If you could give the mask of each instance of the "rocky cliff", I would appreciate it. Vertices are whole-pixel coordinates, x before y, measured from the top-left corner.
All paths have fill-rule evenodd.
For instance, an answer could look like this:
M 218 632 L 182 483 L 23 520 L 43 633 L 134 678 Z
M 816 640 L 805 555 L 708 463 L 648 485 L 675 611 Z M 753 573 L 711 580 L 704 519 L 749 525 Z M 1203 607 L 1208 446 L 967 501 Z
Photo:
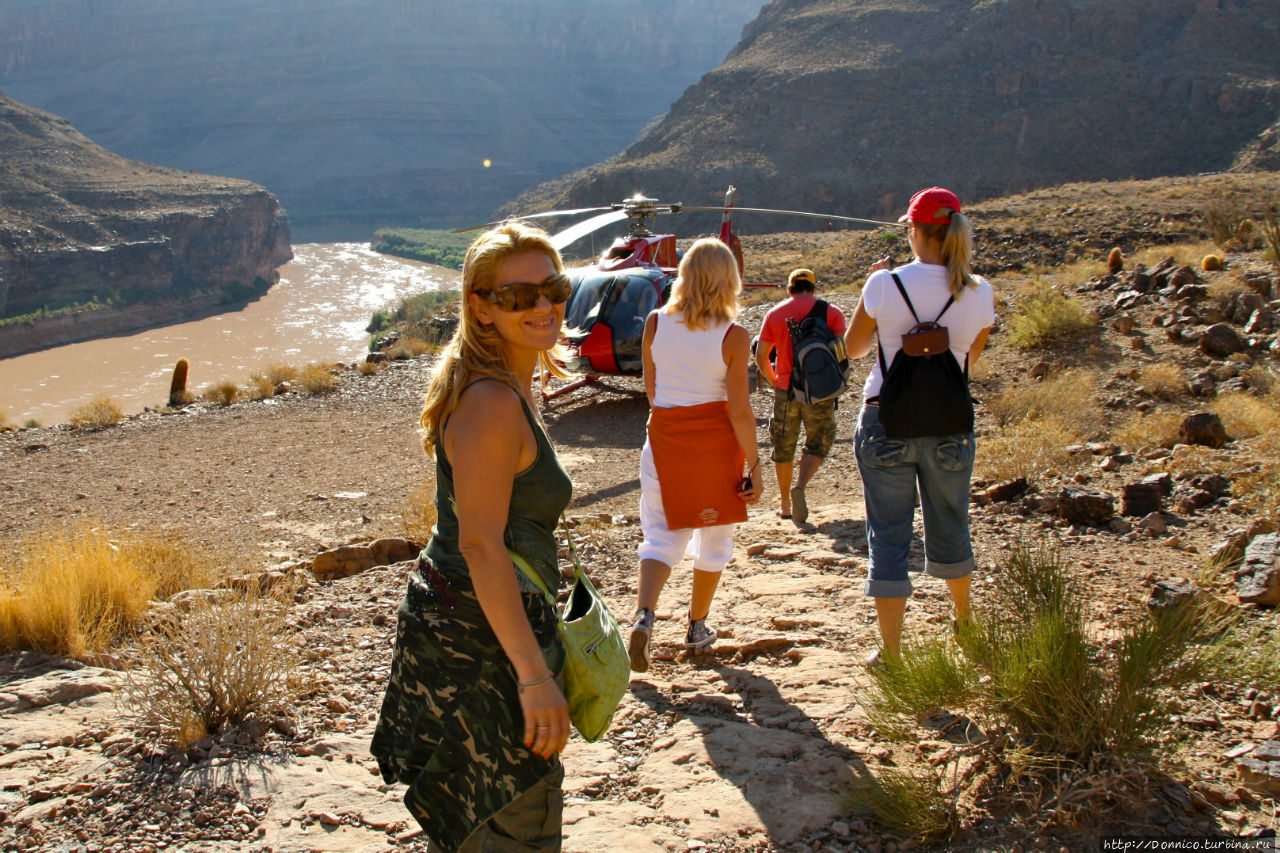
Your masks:
M 242 299 L 275 281 L 275 268 L 292 257 L 288 222 L 276 199 L 261 187 L 248 182 L 162 168 L 122 158 L 94 144 L 64 120 L 0 95 L 0 356 L 42 346 L 179 319 L 222 302 Z
M 1241 168 L 1274 168 L 1280 157 L 1280 4 L 1255 0 L 773 0 L 750 26 L 726 62 L 688 90 L 656 127 L 614 159 L 526 193 L 510 210 L 608 203 L 641 188 L 649 195 L 692 203 L 716 203 L 729 183 L 739 186 L 743 205 L 827 210 L 857 216 L 886 216 L 900 210 L 913 189 L 943 183 L 970 200 L 1072 181 L 1162 176 Z M 807 227 L 794 220 L 770 225 Z
M 96 142 L 123 155 L 164 165 L 244 178 L 263 184 L 280 198 L 296 228 L 315 223 L 413 223 L 481 218 L 525 188 L 598 161 L 630 143 L 700 75 L 722 62 L 764 0 L 431 0 L 365 0 L 357 5 L 343 0 L 212 0 L 199 4 L 160 0 L 0 0 L 0 90 L 67 118 Z

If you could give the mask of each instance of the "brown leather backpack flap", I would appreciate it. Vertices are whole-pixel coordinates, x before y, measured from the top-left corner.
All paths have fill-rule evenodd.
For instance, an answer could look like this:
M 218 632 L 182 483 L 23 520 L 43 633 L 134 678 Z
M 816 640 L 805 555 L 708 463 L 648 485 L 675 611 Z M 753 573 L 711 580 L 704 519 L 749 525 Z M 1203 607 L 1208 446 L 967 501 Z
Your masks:
M 931 356 L 949 350 L 949 333 L 946 327 L 933 322 L 918 323 L 914 328 L 902 335 L 902 350 L 909 356 Z

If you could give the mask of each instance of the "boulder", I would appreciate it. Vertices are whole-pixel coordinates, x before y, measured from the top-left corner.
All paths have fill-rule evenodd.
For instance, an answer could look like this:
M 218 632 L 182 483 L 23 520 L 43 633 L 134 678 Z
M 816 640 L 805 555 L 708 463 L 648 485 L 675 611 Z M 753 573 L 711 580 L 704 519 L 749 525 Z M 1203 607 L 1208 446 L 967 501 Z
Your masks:
M 1066 487 L 1059 492 L 1057 502 L 1057 511 L 1059 516 L 1072 523 L 1099 526 L 1106 525 L 1114 515 L 1114 496 L 1104 493 L 1091 491 L 1075 487 Z
M 1241 603 L 1253 603 L 1274 607 L 1280 604 L 1280 534 L 1268 533 L 1254 538 L 1245 549 L 1243 562 L 1235 574 L 1236 592 Z
M 1218 358 L 1224 358 L 1245 349 L 1245 341 L 1234 328 L 1225 323 L 1217 323 L 1206 329 L 1200 340 L 1200 349 L 1208 355 Z
M 1159 483 L 1143 482 L 1127 484 L 1123 487 L 1121 503 L 1121 515 L 1131 517 L 1147 516 L 1153 513 L 1157 513 L 1161 510 L 1164 493 Z
M 1156 583 L 1148 600 L 1147 605 L 1152 612 L 1160 612 L 1176 608 L 1195 599 L 1201 590 L 1195 584 L 1187 583 L 1181 583 L 1171 580 L 1163 580 Z
M 1256 335 L 1265 334 L 1273 330 L 1275 326 L 1275 314 L 1266 308 L 1258 308 L 1253 311 L 1246 322 L 1243 329 L 1244 333 L 1248 335 Z
M 974 497 L 979 504 L 1006 502 L 1014 499 L 1026 492 L 1028 485 L 1026 478 L 1020 477 L 997 483 L 975 494 Z
M 383 566 L 414 559 L 420 550 L 415 544 L 400 538 L 388 537 L 365 544 L 344 545 L 318 554 L 313 563 L 311 569 L 317 580 L 324 581 L 348 577 L 378 566 Z
M 1180 441 L 1185 444 L 1206 446 L 1214 448 L 1218 448 L 1230 440 L 1220 419 L 1216 414 L 1208 412 L 1202 412 L 1189 415 L 1181 422 L 1179 429 Z

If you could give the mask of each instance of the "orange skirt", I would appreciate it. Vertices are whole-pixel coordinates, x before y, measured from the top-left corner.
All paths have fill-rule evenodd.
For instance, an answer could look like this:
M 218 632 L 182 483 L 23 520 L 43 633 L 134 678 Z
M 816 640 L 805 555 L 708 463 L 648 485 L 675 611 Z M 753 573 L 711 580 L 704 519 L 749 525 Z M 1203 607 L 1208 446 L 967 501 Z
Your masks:
M 660 486 L 664 513 L 670 530 L 705 527 L 746 521 L 747 506 L 738 495 L 737 486 L 741 479 L 745 458 L 732 429 L 727 402 L 720 401 L 690 406 L 652 409 L 648 423 L 648 435 Z

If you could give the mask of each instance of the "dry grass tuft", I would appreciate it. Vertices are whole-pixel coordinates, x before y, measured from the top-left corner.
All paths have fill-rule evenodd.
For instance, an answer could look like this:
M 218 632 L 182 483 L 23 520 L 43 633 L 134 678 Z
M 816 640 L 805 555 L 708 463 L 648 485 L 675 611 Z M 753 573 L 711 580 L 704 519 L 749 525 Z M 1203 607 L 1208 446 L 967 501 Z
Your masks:
M 298 638 L 290 629 L 286 599 L 269 596 L 239 595 L 220 602 L 201 602 L 186 614 L 165 616 L 139 641 L 139 666 L 128 674 L 124 696 L 137 721 L 181 749 L 206 736 L 215 735 L 254 716 L 289 714 L 298 696 L 305 692 Z
M 1054 374 L 1037 383 L 1029 383 L 1013 387 L 995 396 L 986 406 L 1000 427 L 1013 425 L 1027 419 L 1055 418 L 1065 424 L 1071 424 L 1070 431 L 1080 438 L 1088 437 L 1098 428 L 1102 418 L 1102 410 L 1094 392 L 1098 383 L 1096 372 L 1084 369 L 1073 369 Z
M 276 386 L 264 374 L 251 374 L 248 385 L 244 391 L 246 398 L 252 400 L 259 400 L 268 398 L 274 395 Z
M 1136 449 L 1155 447 L 1172 448 L 1179 440 L 1179 428 L 1184 416 L 1174 412 L 1155 411 L 1147 413 L 1137 412 L 1128 420 L 1114 431 L 1113 440 L 1124 448 Z
M 416 358 L 422 355 L 439 351 L 441 345 L 412 336 L 404 335 L 396 343 L 387 350 L 387 357 L 393 360 L 404 360 Z
M 363 376 L 368 376 L 380 372 L 381 368 L 380 363 L 365 361 L 360 361 L 357 366 L 357 371 Z
M 18 427 L 9 419 L 7 410 L 0 409 L 0 432 L 12 431 Z
M 277 363 L 267 367 L 263 375 L 273 388 L 285 382 L 291 381 L 297 376 L 299 371 L 295 366 L 287 364 Z
M 941 842 L 950 838 L 957 824 L 954 802 L 940 787 L 938 779 L 926 772 L 887 767 L 881 767 L 871 778 L 867 785 L 853 789 L 845 804 L 852 810 L 869 812 L 881 823 L 922 843 L 929 844 Z
M 1228 434 L 1234 439 L 1251 438 L 1262 435 L 1280 433 L 1280 406 L 1274 397 L 1261 398 L 1245 393 L 1226 393 L 1218 396 L 1210 405 L 1210 410 L 1219 416 Z
M 1133 255 L 1133 260 L 1149 267 L 1155 266 L 1169 257 L 1173 257 L 1176 264 L 1181 266 L 1188 265 L 1199 269 L 1203 255 L 1214 253 L 1215 246 L 1212 241 L 1201 240 L 1181 243 L 1153 246 L 1140 250 Z
M 76 529 L 36 536 L 21 545 L 15 565 L 3 573 L 11 585 L 0 590 L 0 650 L 33 649 L 74 657 L 103 649 L 137 623 L 151 599 L 211 582 L 211 561 L 207 556 L 163 535 L 134 535 L 116 538 L 103 529 L 84 523 Z
M 93 429 L 102 428 L 116 424 L 124 419 L 124 414 L 117 404 L 109 398 L 104 396 L 96 397 L 88 403 L 74 409 L 70 418 L 71 425 L 75 427 Z
M 435 485 L 434 478 L 430 477 L 411 491 L 399 511 L 399 518 L 402 534 L 411 541 L 425 542 L 430 538 L 437 516 L 435 501 Z
M 1188 392 L 1188 385 L 1180 367 L 1171 363 L 1159 363 L 1145 366 L 1140 373 L 1139 381 L 1143 390 L 1151 396 L 1169 399 L 1180 397 Z
M 1009 319 L 1007 325 L 1010 343 L 1021 349 L 1032 349 L 1054 340 L 1070 336 L 1096 326 L 1097 318 L 1088 312 L 1079 300 L 1065 295 L 1044 284 L 1040 284 L 1016 300 L 1014 313 Z
M 229 406 L 241 398 L 241 389 L 234 383 L 227 380 L 212 383 L 205 388 L 202 395 L 206 401 L 219 406 Z
M 295 385 L 307 393 L 316 394 L 331 392 L 336 386 L 336 378 L 330 366 L 318 363 L 310 363 L 299 371 L 295 379 Z
M 1073 425 L 1054 416 L 1027 418 L 992 435 L 984 436 L 978 441 L 974 472 L 985 479 L 1004 480 L 1024 477 L 1031 481 L 1039 479 L 1049 471 L 1064 472 L 1078 466 L 1066 448 L 1080 441 L 1079 431 Z

